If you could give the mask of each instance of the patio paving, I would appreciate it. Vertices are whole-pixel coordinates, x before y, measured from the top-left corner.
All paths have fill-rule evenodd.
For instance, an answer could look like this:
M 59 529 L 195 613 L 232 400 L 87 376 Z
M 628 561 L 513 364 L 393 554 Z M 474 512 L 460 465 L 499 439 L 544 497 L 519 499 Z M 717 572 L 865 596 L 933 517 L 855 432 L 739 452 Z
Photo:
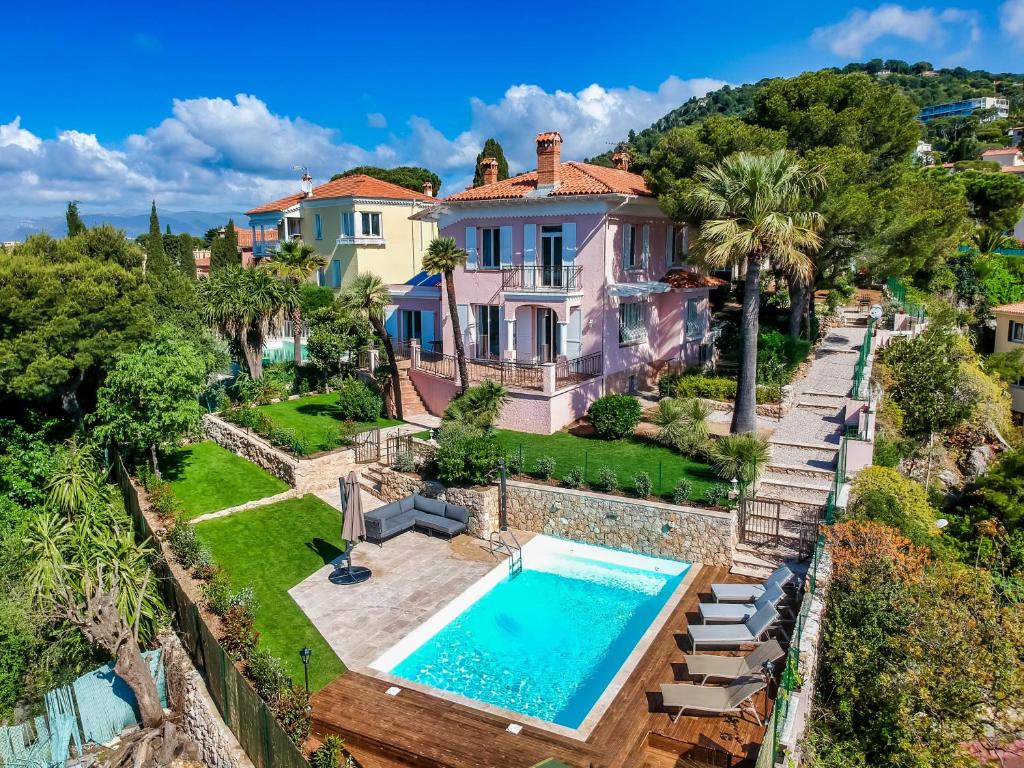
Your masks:
M 363 669 L 407 634 L 446 605 L 502 561 L 486 552 L 483 542 L 465 535 L 456 537 L 452 542 L 411 531 L 387 540 L 382 548 L 370 543 L 362 543 L 353 551 L 353 564 L 371 568 L 373 575 L 368 582 L 351 586 L 334 585 L 328 579 L 335 566 L 324 566 L 288 592 L 349 669 Z M 321 491 L 316 495 L 336 507 L 340 506 L 338 488 Z M 363 491 L 364 511 L 380 506 L 383 502 Z

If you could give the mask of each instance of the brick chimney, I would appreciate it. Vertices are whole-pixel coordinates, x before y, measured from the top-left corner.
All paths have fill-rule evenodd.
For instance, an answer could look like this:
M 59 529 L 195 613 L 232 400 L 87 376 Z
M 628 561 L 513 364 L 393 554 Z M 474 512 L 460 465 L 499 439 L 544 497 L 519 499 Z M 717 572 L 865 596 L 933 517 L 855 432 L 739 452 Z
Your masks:
M 612 155 L 612 161 L 615 168 L 620 170 L 627 171 L 629 170 L 630 158 L 628 151 L 625 149 L 619 149 Z
M 537 164 L 538 186 L 553 186 L 558 184 L 560 180 L 560 147 L 562 139 L 558 132 L 539 133 L 536 140 L 537 148 Z
M 422 187 L 422 193 L 426 196 L 433 197 L 433 187 L 432 182 L 428 181 L 424 181 Z
M 497 182 L 498 170 L 498 162 L 496 158 L 492 157 L 483 157 L 480 163 L 481 174 L 484 185 L 489 185 Z

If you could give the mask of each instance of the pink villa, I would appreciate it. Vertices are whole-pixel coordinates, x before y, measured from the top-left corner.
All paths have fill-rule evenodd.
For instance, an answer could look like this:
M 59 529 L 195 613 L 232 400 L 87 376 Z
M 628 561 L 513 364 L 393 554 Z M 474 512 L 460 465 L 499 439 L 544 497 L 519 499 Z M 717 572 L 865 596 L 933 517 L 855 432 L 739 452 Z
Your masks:
M 537 136 L 537 170 L 498 182 L 496 160 L 483 159 L 484 184 L 451 196 L 412 217 L 437 220 L 441 236 L 452 236 L 468 255 L 467 265 L 454 274 L 458 313 L 473 382 L 490 378 L 504 383 L 511 395 L 498 426 L 538 433 L 553 433 L 584 415 L 590 403 L 606 393 L 635 391 L 653 386 L 663 371 L 710 363 L 714 354 L 710 323 L 708 291 L 723 282 L 695 271 L 688 263 L 688 228 L 665 217 L 642 177 L 628 171 L 628 155 L 615 153 L 615 169 L 560 159 L 562 138 L 554 131 Z M 437 330 L 442 350 L 414 349 L 409 376 L 427 409 L 439 414 L 457 391 L 453 330 L 443 283 L 437 297 Z M 394 296 L 400 314 L 424 309 L 406 305 L 402 295 Z

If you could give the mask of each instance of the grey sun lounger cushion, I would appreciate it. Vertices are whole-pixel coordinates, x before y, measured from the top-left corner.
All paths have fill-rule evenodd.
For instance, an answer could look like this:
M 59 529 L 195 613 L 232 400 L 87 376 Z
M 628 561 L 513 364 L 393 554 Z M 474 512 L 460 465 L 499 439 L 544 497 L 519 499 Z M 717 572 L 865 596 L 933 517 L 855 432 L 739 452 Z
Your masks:
M 699 645 L 734 646 L 750 643 L 758 643 L 765 634 L 780 618 L 776 609 L 770 605 L 765 605 L 742 624 L 716 624 L 690 625 L 688 631 L 691 642 L 691 648 L 695 651 Z
M 710 678 L 721 678 L 732 679 L 761 673 L 763 665 L 767 662 L 773 663 L 783 658 L 785 653 L 777 641 L 773 639 L 760 645 L 750 653 L 742 656 L 722 656 L 711 654 L 686 654 L 684 658 L 689 675 L 702 678 L 702 685 Z
M 793 572 L 785 565 L 781 565 L 761 584 L 737 584 L 733 583 L 727 584 L 721 583 L 711 584 L 711 590 L 717 602 L 740 602 L 751 603 L 763 594 L 766 586 L 773 583 L 783 587 L 795 578 Z
M 753 704 L 752 697 L 765 688 L 767 684 L 763 677 L 743 677 L 725 686 L 717 687 L 705 687 L 682 683 L 662 684 L 661 688 L 664 708 L 678 710 L 674 721 L 687 710 L 717 713 L 738 712 L 746 710 L 754 714 L 758 724 L 762 724 L 760 716 Z
M 770 605 L 777 609 L 785 598 L 785 593 L 781 586 L 772 582 L 753 603 L 700 603 L 699 607 L 701 616 L 704 622 L 725 622 L 736 623 L 744 621 L 765 605 Z

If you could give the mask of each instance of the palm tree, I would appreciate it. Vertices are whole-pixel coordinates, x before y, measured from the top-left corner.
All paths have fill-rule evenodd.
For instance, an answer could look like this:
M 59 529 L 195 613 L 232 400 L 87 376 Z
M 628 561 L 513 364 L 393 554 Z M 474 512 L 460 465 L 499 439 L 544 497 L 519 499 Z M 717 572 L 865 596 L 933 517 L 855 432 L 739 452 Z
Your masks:
M 709 452 L 711 461 L 720 477 L 728 480 L 737 479 L 744 492 L 761 474 L 771 459 L 771 450 L 767 439 L 756 434 L 735 434 L 721 437 L 712 444 Z
M 710 427 L 709 422 L 712 410 L 709 404 L 698 398 L 679 399 L 665 398 L 660 401 L 650 421 L 659 427 L 657 438 L 660 442 L 671 446 L 682 453 L 689 455 L 701 454 L 705 451 L 710 435 Z
M 465 393 L 469 386 L 469 376 L 464 343 L 458 313 L 453 274 L 455 269 L 466 265 L 468 254 L 457 246 L 455 239 L 450 237 L 437 237 L 430 242 L 422 261 L 423 269 L 432 274 L 444 274 L 449 314 L 451 318 L 456 356 L 461 384 L 461 392 Z
M 1014 247 L 1013 240 L 1002 232 L 986 226 L 979 226 L 972 235 L 972 241 L 981 253 L 985 254 L 994 252 L 998 249 L 1003 248 L 1010 248 Z
M 389 384 L 394 405 L 394 413 L 388 413 L 389 417 L 404 419 L 400 384 L 399 371 L 392 343 L 384 324 L 384 312 L 386 307 L 393 303 L 391 294 L 386 285 L 380 277 L 371 273 L 364 273 L 357 276 L 339 298 L 341 305 L 345 308 L 358 313 L 367 318 L 385 351 L 390 372 Z
M 267 270 L 228 266 L 211 273 L 209 277 L 198 284 L 198 292 L 206 319 L 241 350 L 252 380 L 261 379 L 263 372 L 262 361 L 264 344 L 271 324 L 287 312 L 291 313 L 298 304 L 298 290 L 294 284 L 277 279 Z
M 508 390 L 498 382 L 486 380 L 462 393 L 451 401 L 443 415 L 443 422 L 455 421 L 465 423 L 486 430 L 490 430 L 509 398 Z
M 294 285 L 296 290 L 315 272 L 327 266 L 327 260 L 312 247 L 297 239 L 293 239 L 279 246 L 272 259 L 261 263 L 260 267 L 266 269 L 278 278 Z M 293 328 L 294 360 L 296 366 L 302 365 L 301 338 L 302 322 L 300 305 L 296 303 L 291 312 Z
M 807 201 L 825 188 L 825 179 L 820 168 L 807 166 L 784 149 L 764 155 L 743 152 L 732 155 L 716 166 L 699 168 L 693 185 L 687 194 L 687 206 L 702 223 L 692 252 L 704 266 L 715 269 L 738 265 L 746 269 L 741 329 L 741 356 L 736 401 L 731 427 L 732 433 L 747 433 L 756 431 L 756 388 L 758 321 L 760 302 L 760 276 L 763 262 L 770 257 L 780 269 L 807 276 L 812 264 L 806 253 L 821 247 L 819 233 L 824 223 L 820 213 L 806 210 Z

